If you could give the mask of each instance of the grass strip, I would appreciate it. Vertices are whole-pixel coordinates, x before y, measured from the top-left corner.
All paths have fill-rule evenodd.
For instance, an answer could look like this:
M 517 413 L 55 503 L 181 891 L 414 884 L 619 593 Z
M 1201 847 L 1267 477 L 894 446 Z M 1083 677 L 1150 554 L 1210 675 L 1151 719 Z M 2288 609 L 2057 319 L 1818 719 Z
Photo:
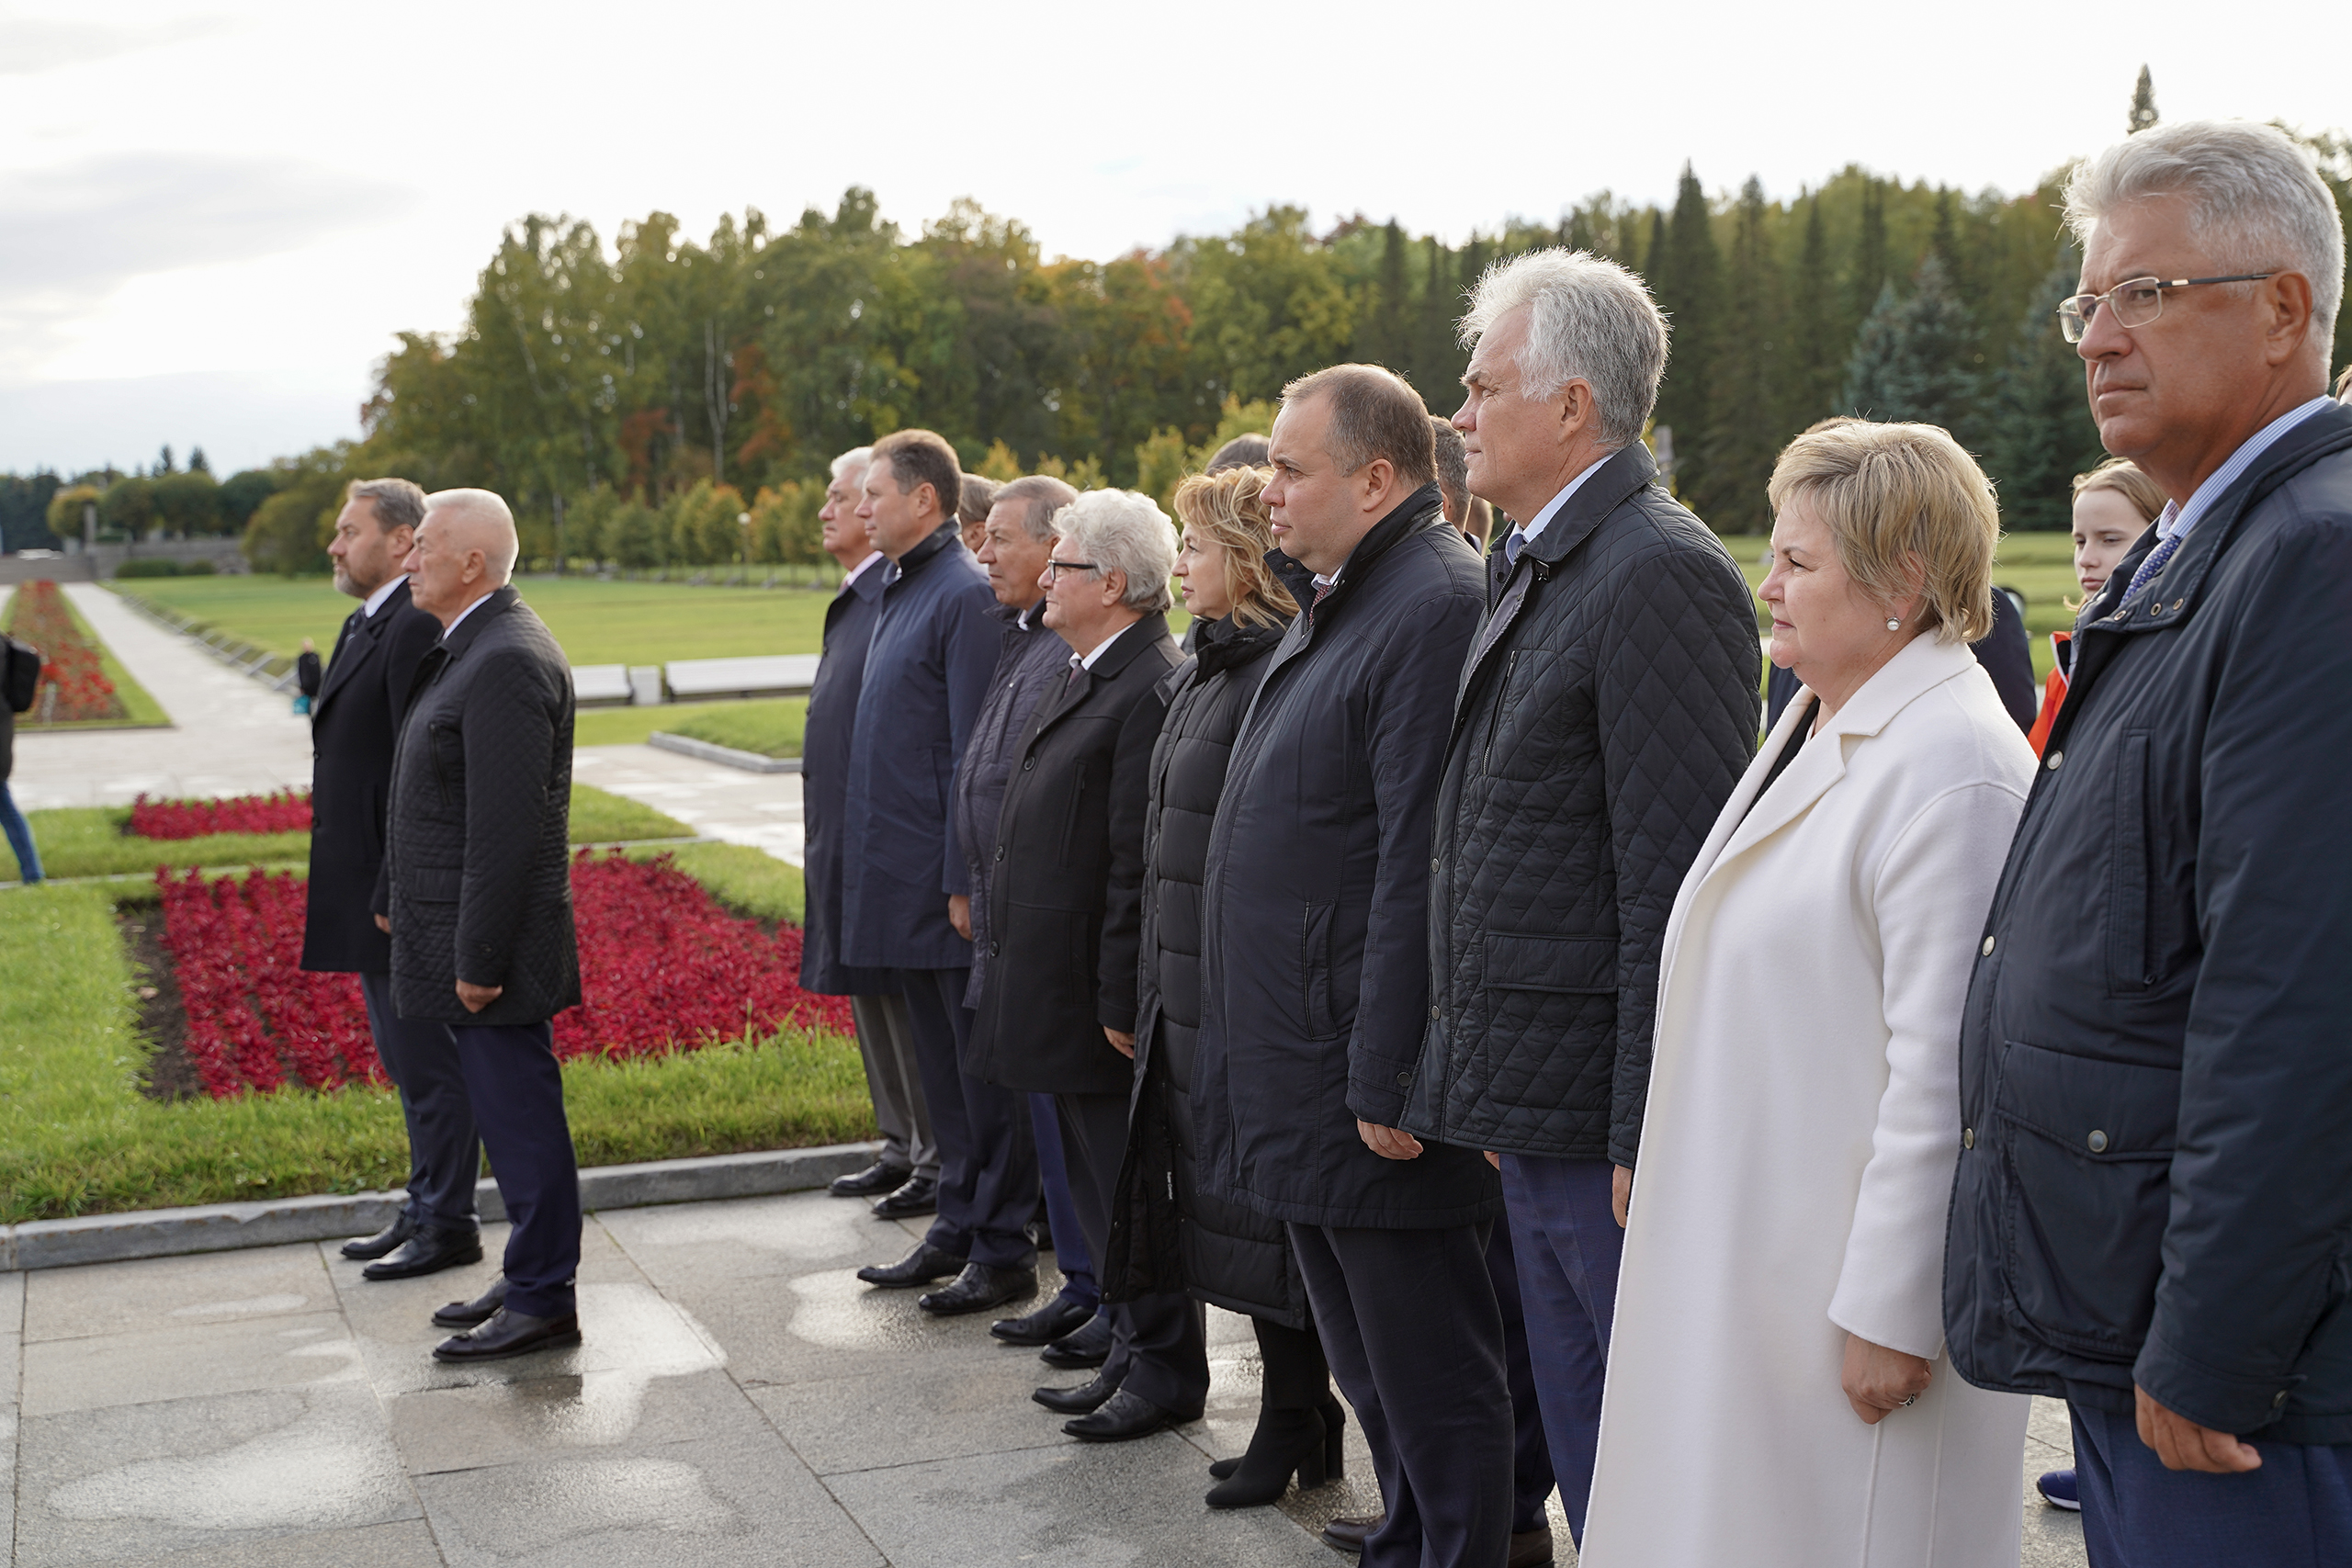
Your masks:
M 798 758 L 801 754 L 807 708 L 806 698 L 787 698 L 703 705 L 703 711 L 659 727 L 672 733 L 771 758 Z
M 19 735 L 142 728 L 168 727 L 173 723 L 160 704 L 129 672 L 67 596 L 61 592 L 58 598 L 79 635 L 97 651 L 102 671 L 126 710 L 122 718 L 77 721 L 45 725 L 35 722 L 29 715 L 17 715 L 17 725 Z M 7 611 L 7 620 L 13 627 L 21 596 L 12 596 Z

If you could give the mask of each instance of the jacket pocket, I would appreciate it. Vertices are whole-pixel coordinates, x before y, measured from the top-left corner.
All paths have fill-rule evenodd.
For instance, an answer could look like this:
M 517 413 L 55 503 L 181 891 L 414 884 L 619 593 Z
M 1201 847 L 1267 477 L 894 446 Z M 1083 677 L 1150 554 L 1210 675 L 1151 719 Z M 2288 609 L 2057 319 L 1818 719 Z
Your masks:
M 1303 1016 L 1306 1034 L 1310 1039 L 1328 1039 L 1337 1033 L 1332 952 L 1334 905 L 1310 902 L 1303 905 L 1300 955 Z
M 1066 865 L 1071 863 L 1079 829 L 1085 807 L 1088 781 L 1088 765 L 1082 759 L 1074 769 L 1074 776 L 1067 797 L 1058 852 L 1059 861 Z
M 410 897 L 418 903 L 454 903 L 459 901 L 463 873 L 456 868 L 418 867 L 409 871 L 403 880 Z
M 1491 932 L 1483 934 L 1485 984 L 1488 988 L 1573 994 L 1611 993 L 1616 989 L 1617 942 L 1611 939 L 1572 939 L 1527 934 Z
M 2154 981 L 2149 946 L 2151 883 L 2146 795 L 2149 785 L 2149 736 L 2143 732 L 2124 735 L 2112 785 L 2110 853 L 2110 895 L 2107 902 L 2107 963 L 2109 995 L 2144 993 Z
M 451 782 L 453 773 L 462 783 L 462 739 L 455 725 L 435 722 L 428 725 L 427 737 L 434 774 L 438 790 L 440 803 L 445 812 L 454 808 Z
M 1995 1094 L 2007 1188 L 2001 1218 L 2011 1304 L 2027 1326 L 2052 1345 L 2120 1365 L 2134 1359 L 2151 1323 L 2169 1203 L 2169 1166 L 2174 1154 L 2180 1077 L 2176 1069 L 2102 1061 L 2012 1042 L 2005 1046 Z

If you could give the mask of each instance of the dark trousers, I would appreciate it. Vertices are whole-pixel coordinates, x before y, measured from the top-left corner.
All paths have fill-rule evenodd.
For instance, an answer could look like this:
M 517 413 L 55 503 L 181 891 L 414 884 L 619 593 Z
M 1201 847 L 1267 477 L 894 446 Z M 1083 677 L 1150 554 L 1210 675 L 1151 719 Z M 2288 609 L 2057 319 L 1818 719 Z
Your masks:
M 2352 1447 L 2255 1442 L 2263 1464 L 2254 1472 L 2233 1474 L 2168 1471 L 2137 1435 L 2135 1416 L 2070 1404 L 2085 1540 L 2090 1568 L 2207 1568 L 2220 1564 L 2260 1564 L 2264 1568 L 2339 1568 L 2352 1562 Z
M 1623 1232 L 1614 1220 L 1611 1200 L 1614 1167 L 1607 1160 L 1573 1160 L 1505 1154 L 1501 1160 L 1502 1180 L 1519 1278 L 1532 1371 L 1564 1511 L 1577 1543 L 1584 1536 Z
M 1102 1298 L 1086 1235 L 1072 1199 L 1055 1095 L 1033 1092 L 1026 1095 L 1046 1211 L 1052 1229 L 1053 1251 L 1066 1282 L 1060 1294 L 1075 1302 L 1096 1306 Z
M 877 1126 L 883 1136 L 885 1163 L 909 1168 L 914 1176 L 936 1179 L 938 1157 L 913 1050 L 904 998 L 898 993 L 851 996 L 852 1013 Z
M 963 1069 L 973 1014 L 963 1003 L 969 968 L 894 971 L 906 1000 L 916 1060 L 939 1157 L 938 1213 L 927 1238 L 932 1246 L 972 1262 L 999 1267 L 1030 1267 L 1036 1254 L 1024 1228 L 1034 1214 L 1040 1189 L 1035 1144 L 1020 1093 L 984 1083 Z
M 1500 1314 L 1485 1260 L 1487 1226 L 1394 1230 L 1309 1226 L 1293 1223 L 1287 1228 L 1306 1284 L 1325 1354 L 1364 1432 L 1387 1513 L 1366 1539 L 1360 1568 L 1494 1568 L 1507 1558 L 1512 1510 L 1512 1433 Z
M 390 975 L 363 972 L 359 977 L 377 1055 L 399 1093 L 412 1155 L 406 1212 L 413 1224 L 438 1229 L 470 1230 L 478 1227 L 474 1191 L 481 1173 L 481 1145 L 457 1043 L 448 1025 L 437 1021 L 401 1019 L 394 1010 Z
M 545 1022 L 528 1025 L 449 1025 L 462 1066 L 465 1085 L 512 1229 L 503 1258 L 507 1308 L 532 1316 L 562 1316 L 575 1311 L 574 1280 L 580 1258 L 582 1219 L 575 1156 L 565 1113 L 560 1070 L 552 1051 L 552 1027 Z
M 1203 1308 L 1182 1292 L 1166 1292 L 1107 1304 L 1114 1341 L 1102 1375 L 1122 1388 L 1186 1419 L 1198 1418 L 1209 1386 Z M 1091 1256 L 1105 1256 L 1117 1182 L 1126 1146 L 1129 1097 L 1124 1094 L 1059 1094 L 1055 1096 L 1072 1198 Z
M 1509 1224 L 1498 1224 L 1491 1230 L 1485 1256 L 1503 1323 L 1505 1357 L 1514 1429 L 1512 1531 L 1519 1534 L 1547 1528 L 1545 1506 L 1556 1483 L 1530 1353 L 1528 1329 Z

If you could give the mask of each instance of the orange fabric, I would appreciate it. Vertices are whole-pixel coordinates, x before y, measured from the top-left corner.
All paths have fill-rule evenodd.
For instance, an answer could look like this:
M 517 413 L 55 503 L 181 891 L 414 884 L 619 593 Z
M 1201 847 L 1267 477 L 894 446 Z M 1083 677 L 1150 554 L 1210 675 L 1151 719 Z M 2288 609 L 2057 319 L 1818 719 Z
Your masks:
M 2068 680 L 2063 666 L 2054 666 L 2046 681 L 2042 702 L 2034 724 L 2027 736 L 2037 758 L 2042 754 L 2058 712 L 2068 688 Z M 2059 632 L 2052 635 L 2053 651 L 2070 642 L 2070 633 Z

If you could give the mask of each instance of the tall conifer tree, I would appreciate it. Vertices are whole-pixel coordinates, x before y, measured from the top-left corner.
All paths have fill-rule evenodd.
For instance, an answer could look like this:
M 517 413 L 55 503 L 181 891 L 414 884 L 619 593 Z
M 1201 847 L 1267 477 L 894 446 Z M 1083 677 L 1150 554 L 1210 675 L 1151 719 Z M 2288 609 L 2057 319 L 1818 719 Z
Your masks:
M 2144 63 L 2140 70 L 2128 118 L 2128 134 L 2136 134 L 2158 124 L 2159 117 L 2154 96 L 2150 69 Z
M 1781 429 L 1792 435 L 1833 411 L 1842 374 L 1845 344 L 1838 340 L 1838 321 L 1818 194 L 1808 198 L 1803 245 L 1793 279 L 1788 335 L 1792 367 L 1784 383 L 1785 403 L 1781 418 Z
M 1676 202 L 1661 244 L 1652 254 L 1650 283 L 1672 326 L 1672 349 L 1656 412 L 1656 423 L 1672 428 L 1677 468 L 1674 476 L 1677 491 L 1685 496 L 1706 494 L 1705 474 L 1710 380 L 1718 327 L 1721 270 L 1709 203 L 1691 166 L 1687 164 L 1679 182 Z
M 1766 532 L 1770 525 L 1766 489 L 1782 434 L 1783 374 L 1793 359 L 1787 354 L 1781 271 L 1773 255 L 1761 183 L 1752 175 L 1743 186 L 1735 217 L 1734 243 L 1722 293 L 1723 312 L 1708 382 L 1708 415 L 1701 484 L 1686 491 L 1702 516 L 1721 531 L 1742 534 Z
M 1940 258 L 1931 252 L 1921 261 L 1910 296 L 1899 299 L 1889 283 L 1858 338 L 1849 367 L 1844 400 L 1849 412 L 1875 421 L 1930 423 L 1947 429 L 1962 446 L 1977 449 L 1979 381 L 1971 366 L 1976 332 L 1967 310 L 1953 291 Z
M 2088 411 L 2083 361 L 2058 332 L 2054 313 L 2057 304 L 2077 288 L 2079 256 L 2066 248 L 2043 279 L 2040 298 L 2028 310 L 2007 358 L 1995 378 L 1988 408 L 1987 467 L 1997 485 L 2005 527 L 2024 530 L 2064 530 L 2071 523 L 2071 478 L 2100 462 L 2106 455 Z

